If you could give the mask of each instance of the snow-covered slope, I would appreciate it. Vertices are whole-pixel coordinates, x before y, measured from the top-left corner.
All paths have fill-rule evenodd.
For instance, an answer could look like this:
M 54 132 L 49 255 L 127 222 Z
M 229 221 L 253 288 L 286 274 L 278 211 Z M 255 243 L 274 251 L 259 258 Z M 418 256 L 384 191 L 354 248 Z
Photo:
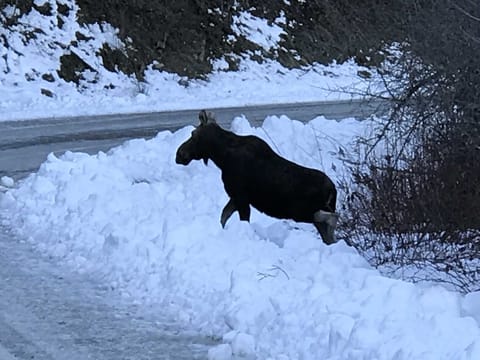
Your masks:
M 135 301 L 152 306 L 183 324 L 223 338 L 223 344 L 211 349 L 208 358 L 215 360 L 237 358 L 256 359 L 322 359 L 447 360 L 480 359 L 479 295 L 474 294 L 465 297 L 438 286 L 416 285 L 382 276 L 351 248 L 341 242 L 331 246 L 324 245 L 311 225 L 273 219 L 257 212 L 252 213 L 252 223 L 240 222 L 235 214 L 222 230 L 219 221 L 220 212 L 227 200 L 221 183 L 219 170 L 211 163 L 206 167 L 199 161 L 184 167 L 174 163 L 176 147 L 190 135 L 191 126 L 173 133 L 163 132 L 151 140 L 132 140 L 109 152 L 92 156 L 70 152 L 59 158 L 51 155 L 41 168 L 1 198 L 0 206 L 7 222 L 41 251 L 81 271 L 103 278 L 107 285 Z M 235 118 L 232 129 L 239 134 L 255 134 L 265 139 L 277 152 L 301 164 L 323 169 L 336 180 L 342 175 L 342 167 L 338 159 L 339 150 L 346 152 L 352 136 L 363 131 L 366 124 L 349 119 L 338 122 L 317 118 L 306 125 L 286 118 L 268 117 L 261 128 L 251 128 L 246 118 Z
M 202 107 L 208 108 L 234 105 L 343 99 L 352 97 L 351 91 L 361 91 L 370 84 L 357 77 L 359 67 L 352 62 L 329 66 L 315 65 L 304 69 L 288 70 L 272 60 L 266 60 L 261 64 L 251 60 L 239 58 L 239 70 L 235 72 L 226 72 L 228 65 L 225 60 L 218 60 L 213 65 L 214 71 L 204 80 L 187 80 L 175 74 L 155 70 L 153 64 L 145 70 L 145 82 L 141 82 L 119 71 L 113 72 L 106 69 L 99 51 L 105 44 L 114 49 L 122 49 L 126 46 L 117 36 L 118 30 L 106 23 L 98 24 L 78 24 L 77 19 L 78 7 L 74 0 L 64 0 L 60 2 L 69 9 L 66 13 L 61 11 L 56 0 L 37 0 L 38 5 L 50 4 L 51 15 L 44 15 L 34 9 L 20 17 L 17 24 L 8 27 L 0 21 L 0 121 L 44 117 L 131 112 L 144 112 Z M 239 33 L 262 46 L 274 46 L 279 39 L 277 26 L 243 12 L 241 17 L 235 17 L 232 27 Z M 68 56 L 74 54 L 89 67 L 79 75 L 79 84 L 65 81 L 59 74 L 62 56 Z M 10 17 L 18 11 L 14 6 L 0 7 L 0 20 Z

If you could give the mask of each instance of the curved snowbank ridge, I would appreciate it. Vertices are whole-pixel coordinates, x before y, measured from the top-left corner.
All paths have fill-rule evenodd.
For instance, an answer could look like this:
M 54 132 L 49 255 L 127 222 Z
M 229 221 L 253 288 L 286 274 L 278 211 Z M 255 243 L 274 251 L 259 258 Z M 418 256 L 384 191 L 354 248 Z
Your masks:
M 194 162 L 185 167 L 174 163 L 176 147 L 189 137 L 192 127 L 186 127 L 174 133 L 162 131 L 152 140 L 132 140 L 108 152 L 91 156 L 80 153 L 67 153 L 59 158 L 51 155 L 38 171 L 0 197 L 0 210 L 9 213 L 10 225 L 40 250 L 81 271 L 101 276 L 109 286 L 136 301 L 156 307 L 163 313 L 168 312 L 177 322 L 223 338 L 221 344 L 211 349 L 208 356 L 210 360 L 241 359 L 309 360 L 328 359 L 441 360 L 480 359 L 480 326 L 475 318 L 480 316 L 480 298 L 476 293 L 465 297 L 438 286 L 418 285 L 383 277 L 352 249 L 341 242 L 331 246 L 324 245 L 311 225 L 273 219 L 254 211 L 250 223 L 240 222 L 236 213 L 222 230 L 219 221 L 220 213 L 227 200 L 218 170 L 212 163 Z M 268 117 L 261 128 L 252 128 L 243 116 L 233 120 L 232 130 L 240 134 L 255 134 L 270 143 L 275 151 L 292 160 L 307 166 L 320 168 L 337 180 L 343 170 L 337 154 L 347 150 L 353 136 L 363 131 L 365 124 L 349 119 L 337 122 L 319 117 L 305 124 L 282 117 Z

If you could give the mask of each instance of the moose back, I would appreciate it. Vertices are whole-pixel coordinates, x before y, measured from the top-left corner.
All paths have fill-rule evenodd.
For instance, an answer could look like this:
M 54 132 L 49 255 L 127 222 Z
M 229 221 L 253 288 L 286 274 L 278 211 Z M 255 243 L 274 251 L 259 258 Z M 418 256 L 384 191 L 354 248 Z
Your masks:
M 200 125 L 192 132 L 191 137 L 178 148 L 176 155 L 176 164 L 188 165 L 192 160 L 202 160 L 206 163 L 211 159 L 221 171 L 225 190 L 230 198 L 222 212 L 220 221 L 223 228 L 231 215 L 237 210 L 241 220 L 250 221 L 250 205 L 269 216 L 314 224 L 326 244 L 331 244 L 335 242 L 334 232 L 338 217 L 335 212 L 337 192 L 334 184 L 326 174 L 318 170 L 307 168 L 294 163 L 276 154 L 265 141 L 255 136 L 240 136 L 221 128 L 215 121 L 212 114 L 202 110 L 199 115 Z

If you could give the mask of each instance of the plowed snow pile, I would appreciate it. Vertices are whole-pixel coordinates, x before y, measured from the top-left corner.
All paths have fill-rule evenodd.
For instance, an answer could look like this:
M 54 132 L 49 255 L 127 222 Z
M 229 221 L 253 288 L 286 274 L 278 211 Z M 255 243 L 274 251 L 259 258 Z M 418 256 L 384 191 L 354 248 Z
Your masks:
M 366 263 L 357 253 L 342 242 L 329 246 L 324 245 L 311 225 L 273 219 L 254 211 L 250 223 L 240 222 L 236 213 L 223 230 L 219 223 L 220 212 L 227 201 L 218 169 L 211 163 L 207 166 L 198 160 L 185 167 L 174 162 L 176 147 L 189 137 L 192 127 L 186 127 L 174 133 L 163 132 L 151 140 L 134 140 L 110 151 L 92 156 L 70 152 L 59 158 L 51 155 L 38 171 L 0 197 L 2 211 L 9 212 L 10 223 L 38 249 L 83 272 L 102 277 L 109 286 L 136 301 L 158 307 L 159 312 L 168 313 L 178 322 L 224 338 L 222 344 L 210 350 L 209 359 L 245 358 L 250 359 L 363 359 L 430 360 L 480 359 L 480 329 L 477 321 L 479 297 L 475 294 L 465 297 L 438 286 L 418 285 L 384 277 Z M 354 135 L 363 131 L 365 124 L 349 118 L 339 122 L 317 118 L 306 125 L 283 117 L 268 117 L 261 128 L 252 128 L 246 119 L 239 117 L 234 120 L 232 129 L 239 134 L 256 134 L 270 143 L 275 151 L 290 159 L 307 166 L 321 168 L 337 181 L 343 169 L 337 155 L 348 150 L 348 144 Z

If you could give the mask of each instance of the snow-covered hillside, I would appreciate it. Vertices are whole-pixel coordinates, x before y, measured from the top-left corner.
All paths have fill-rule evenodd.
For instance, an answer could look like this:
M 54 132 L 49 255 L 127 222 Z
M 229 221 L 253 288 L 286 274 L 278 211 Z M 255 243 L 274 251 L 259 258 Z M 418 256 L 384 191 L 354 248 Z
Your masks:
M 133 76 L 128 76 L 119 71 L 113 72 L 106 69 L 98 51 L 106 44 L 115 49 L 123 49 L 126 45 L 117 36 L 118 30 L 107 24 L 79 24 L 77 20 L 78 7 L 74 0 L 61 1 L 70 11 L 61 11 L 59 2 L 52 0 L 37 0 L 38 5 L 50 3 L 51 15 L 44 15 L 34 9 L 20 17 L 17 24 L 8 27 L 0 21 L 0 120 L 13 120 L 30 118 L 126 112 L 141 112 L 193 108 L 211 108 L 231 105 L 330 100 L 351 98 L 354 90 L 361 91 L 372 85 L 356 76 L 360 68 L 352 62 L 330 66 L 316 65 L 303 69 L 289 70 L 269 59 L 260 64 L 247 58 L 239 59 L 239 70 L 235 72 L 225 72 L 228 65 L 225 60 L 218 60 L 213 65 L 214 71 L 204 80 L 188 80 L 175 74 L 157 70 L 153 63 L 145 72 L 145 82 L 140 82 Z M 232 26 L 237 32 L 264 47 L 275 46 L 279 31 L 275 24 L 270 25 L 264 20 L 245 13 L 240 17 L 236 17 Z M 68 82 L 59 75 L 61 68 L 61 58 L 67 56 L 79 58 L 88 69 L 76 73 L 80 83 Z M 5 19 L 20 11 L 11 5 L 0 10 L 0 18 Z

